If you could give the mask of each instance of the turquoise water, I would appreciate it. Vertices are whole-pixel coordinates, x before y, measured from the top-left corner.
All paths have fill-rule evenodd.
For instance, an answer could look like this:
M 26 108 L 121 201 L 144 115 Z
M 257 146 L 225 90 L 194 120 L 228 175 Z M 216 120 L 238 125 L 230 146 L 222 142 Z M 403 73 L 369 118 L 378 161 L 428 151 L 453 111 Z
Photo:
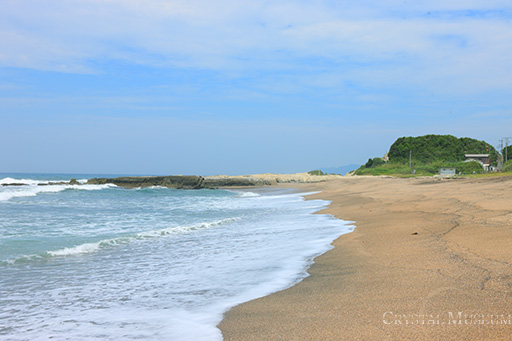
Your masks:
M 270 189 L 258 191 L 197 190 L 189 191 L 163 188 L 125 189 L 110 185 L 58 185 L 36 186 L 42 182 L 70 179 L 74 177 L 84 182 L 90 175 L 0 175 L 0 183 L 24 182 L 26 186 L 0 186 L 0 339 L 25 340 L 120 340 L 140 339 L 161 340 L 217 340 L 223 338 L 216 327 L 225 311 L 234 305 L 289 287 L 306 276 L 306 270 L 314 257 L 328 250 L 332 241 L 341 234 L 351 231 L 353 227 L 329 215 L 313 215 L 329 203 L 321 200 L 306 201 L 300 193 Z

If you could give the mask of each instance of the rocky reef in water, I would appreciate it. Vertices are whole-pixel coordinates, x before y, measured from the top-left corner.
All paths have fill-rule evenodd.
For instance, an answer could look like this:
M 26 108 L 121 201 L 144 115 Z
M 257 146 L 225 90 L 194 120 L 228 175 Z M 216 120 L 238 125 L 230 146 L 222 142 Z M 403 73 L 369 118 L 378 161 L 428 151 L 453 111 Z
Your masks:
M 175 176 L 152 176 L 130 177 L 104 178 L 94 178 L 87 181 L 87 184 L 113 184 L 125 188 L 141 188 L 157 186 L 178 189 L 213 189 L 221 187 L 231 187 L 262 186 L 272 184 L 268 181 L 259 179 L 243 178 L 205 178 L 201 176 L 185 176 L 177 175 Z
M 185 176 L 181 175 L 167 176 L 133 176 L 110 178 L 94 178 L 90 179 L 85 183 L 94 185 L 111 184 L 125 188 L 144 188 L 157 186 L 178 189 L 213 189 L 227 187 L 240 187 L 263 186 L 275 185 L 282 183 L 309 183 L 322 182 L 342 178 L 342 176 L 336 175 L 325 175 L 319 176 L 306 173 L 298 173 L 296 174 L 263 174 L 236 176 L 227 176 L 221 175 L 205 177 L 199 176 Z M 62 185 L 82 185 L 75 178 L 68 181 L 38 183 L 37 186 Z M 14 183 L 1 184 L 1 186 L 29 186 L 29 184 L 12 182 Z

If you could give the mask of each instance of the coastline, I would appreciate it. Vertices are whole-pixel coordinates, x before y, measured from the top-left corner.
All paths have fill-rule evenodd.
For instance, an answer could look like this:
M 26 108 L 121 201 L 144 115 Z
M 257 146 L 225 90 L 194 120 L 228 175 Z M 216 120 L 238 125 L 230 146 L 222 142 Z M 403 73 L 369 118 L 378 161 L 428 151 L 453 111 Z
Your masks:
M 2 246 L 0 250 L 0 296 L 9 298 L 1 308 L 8 309 L 2 316 L 5 328 L 0 327 L 0 335 L 27 340 L 48 336 L 57 338 L 86 339 L 100 335 L 102 339 L 134 338 L 180 340 L 190 339 L 221 340 L 221 331 L 215 327 L 229 307 L 289 287 L 305 276 L 305 262 L 328 250 L 331 242 L 339 236 L 345 224 L 332 217 L 311 214 L 328 206 L 326 200 L 304 201 L 301 192 L 276 186 L 254 188 L 245 186 L 246 194 L 231 186 L 222 190 L 170 190 L 160 187 L 117 188 L 116 184 L 73 184 L 71 180 L 48 178 L 43 174 L 30 178 L 0 178 L 0 199 L 2 206 Z M 156 177 L 139 177 L 134 180 L 145 185 L 163 179 Z M 318 228 L 305 234 L 310 225 Z M 35 211 L 38 219 L 32 219 Z M 54 292 L 64 293 L 57 297 Z
M 355 221 L 356 229 L 351 233 L 343 235 L 333 242 L 334 248 L 318 257 L 308 271 L 309 276 L 291 288 L 237 306 L 228 311 L 219 326 L 226 340 L 269 339 L 352 339 L 455 338 L 509 338 L 512 332 L 512 253 L 510 246 L 512 241 L 512 197 L 506 196 L 512 189 L 512 178 L 508 177 L 446 180 L 427 178 L 400 179 L 377 177 L 346 177 L 338 180 L 311 184 L 279 184 L 280 187 L 298 188 L 302 191 L 322 191 L 307 198 L 319 198 L 332 201 L 329 208 L 319 213 L 328 213 L 344 220 Z

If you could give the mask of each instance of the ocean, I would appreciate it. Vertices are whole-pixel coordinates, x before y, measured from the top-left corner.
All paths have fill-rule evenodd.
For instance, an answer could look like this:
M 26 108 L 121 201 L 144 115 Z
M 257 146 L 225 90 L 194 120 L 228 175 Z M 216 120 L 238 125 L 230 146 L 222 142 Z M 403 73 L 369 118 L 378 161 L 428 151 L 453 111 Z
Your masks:
M 221 332 L 216 327 L 225 311 L 238 304 L 290 287 L 307 276 L 307 270 L 314 258 L 330 249 L 333 240 L 355 228 L 349 223 L 325 214 L 312 214 L 328 206 L 328 200 L 304 200 L 305 193 L 269 187 L 255 190 L 179 190 L 163 188 L 126 189 L 110 185 L 37 185 L 54 181 L 68 181 L 73 177 L 83 183 L 93 175 L 21 174 L 0 174 L 0 340 L 222 340 Z M 10 183 L 23 183 L 25 186 L 1 186 Z

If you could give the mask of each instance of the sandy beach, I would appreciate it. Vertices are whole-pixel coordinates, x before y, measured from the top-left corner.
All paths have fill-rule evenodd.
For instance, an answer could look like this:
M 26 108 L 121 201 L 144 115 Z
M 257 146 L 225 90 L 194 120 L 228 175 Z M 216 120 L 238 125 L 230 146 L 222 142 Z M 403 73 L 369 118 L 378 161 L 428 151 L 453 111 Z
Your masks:
M 345 177 L 312 184 L 280 184 L 306 191 L 322 191 L 310 197 L 331 200 L 332 204 L 324 213 L 330 213 L 339 218 L 355 222 L 356 230 L 337 239 L 332 250 L 315 259 L 315 264 L 307 271 L 312 275 L 289 289 L 237 306 L 229 311 L 219 326 L 226 340 L 257 340 L 270 339 L 303 340 L 378 339 L 512 339 L 512 194 L 512 177 L 468 179 L 443 179 L 425 178 L 403 179 L 376 177 Z

